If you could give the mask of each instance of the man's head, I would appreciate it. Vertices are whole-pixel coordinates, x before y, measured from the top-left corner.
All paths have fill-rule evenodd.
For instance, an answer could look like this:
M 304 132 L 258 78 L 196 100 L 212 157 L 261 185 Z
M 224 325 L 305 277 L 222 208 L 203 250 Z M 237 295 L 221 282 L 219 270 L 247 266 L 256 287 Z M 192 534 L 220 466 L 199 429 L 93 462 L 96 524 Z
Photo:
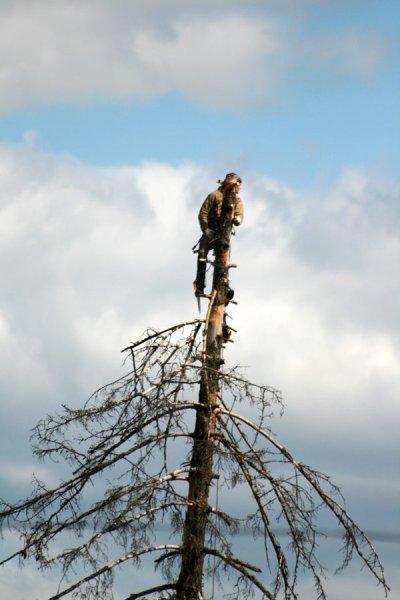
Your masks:
M 224 180 L 221 185 L 225 188 L 231 186 L 235 187 L 235 191 L 239 191 L 242 181 L 239 175 L 235 173 L 227 173 Z

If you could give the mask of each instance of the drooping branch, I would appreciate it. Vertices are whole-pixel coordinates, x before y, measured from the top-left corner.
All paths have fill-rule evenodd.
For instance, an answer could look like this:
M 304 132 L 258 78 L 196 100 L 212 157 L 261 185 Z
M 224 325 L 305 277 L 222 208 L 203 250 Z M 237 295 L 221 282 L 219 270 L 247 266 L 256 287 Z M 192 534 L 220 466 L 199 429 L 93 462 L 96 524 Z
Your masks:
M 160 585 L 149 588 L 133 594 L 129 595 L 125 600 L 136 600 L 143 597 L 155 592 L 161 592 L 169 590 L 176 590 L 176 584 L 168 583 L 169 584 Z M 159 597 L 157 597 L 157 600 L 159 600 Z M 147 599 L 150 600 L 152 599 Z
M 53 596 L 48 599 L 51 600 L 58 600 L 93 579 L 98 577 L 104 573 L 112 570 L 116 567 L 127 561 L 152 552 L 162 551 L 168 549 L 172 549 L 179 550 L 179 546 L 169 545 L 153 546 L 137 552 L 131 552 L 122 557 L 119 558 L 104 566 L 96 571 L 76 582 L 72 585 Z
M 257 588 L 270 600 L 276 600 L 275 596 L 249 571 L 254 571 L 260 573 L 263 571 L 247 562 L 239 559 L 233 556 L 219 551 L 213 548 L 205 547 L 204 549 L 204 553 L 217 557 L 230 567 L 238 571 Z

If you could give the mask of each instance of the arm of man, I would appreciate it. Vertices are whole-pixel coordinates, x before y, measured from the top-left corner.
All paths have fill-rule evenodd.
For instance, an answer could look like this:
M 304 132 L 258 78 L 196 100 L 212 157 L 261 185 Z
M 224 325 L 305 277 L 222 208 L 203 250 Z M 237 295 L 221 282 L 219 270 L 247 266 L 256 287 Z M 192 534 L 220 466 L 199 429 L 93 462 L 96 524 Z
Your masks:
M 244 212 L 243 207 L 243 203 L 240 197 L 237 197 L 236 200 L 234 210 L 233 221 L 234 225 L 238 226 L 243 222 Z

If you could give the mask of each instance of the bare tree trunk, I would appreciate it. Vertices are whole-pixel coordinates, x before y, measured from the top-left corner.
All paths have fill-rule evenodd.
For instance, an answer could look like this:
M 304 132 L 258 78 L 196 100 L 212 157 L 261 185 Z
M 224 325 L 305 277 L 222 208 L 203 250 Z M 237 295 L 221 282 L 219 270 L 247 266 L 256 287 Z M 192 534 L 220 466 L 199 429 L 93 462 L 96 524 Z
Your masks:
M 218 400 L 220 370 L 222 362 L 223 328 L 225 306 L 228 302 L 230 292 L 228 272 L 229 253 L 232 224 L 234 193 L 232 188 L 225 191 L 219 224 L 216 233 L 214 273 L 212 294 L 206 321 L 206 335 L 203 356 L 199 401 L 193 438 L 193 446 L 190 470 L 188 499 L 190 503 L 186 515 L 181 552 L 182 556 L 181 569 L 176 589 L 176 600 L 198 600 L 202 597 L 202 588 L 205 536 L 209 510 L 208 496 L 213 473 L 213 457 L 214 443 L 213 439 L 215 412 Z

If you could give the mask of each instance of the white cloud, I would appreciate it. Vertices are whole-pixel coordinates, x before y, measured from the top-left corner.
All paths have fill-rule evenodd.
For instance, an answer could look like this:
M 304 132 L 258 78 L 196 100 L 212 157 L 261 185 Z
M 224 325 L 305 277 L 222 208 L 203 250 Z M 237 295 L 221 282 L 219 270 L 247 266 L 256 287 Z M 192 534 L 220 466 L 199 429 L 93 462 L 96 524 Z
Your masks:
M 305 33 L 300 16 L 308 8 L 306 3 L 300 11 L 292 6 L 272 13 L 271 6 L 261 3 L 235 2 L 227 9 L 225 3 L 189 4 L 178 0 L 167 3 L 153 1 L 150 10 L 148 3 L 119 1 L 90 3 L 74 0 L 54 2 L 21 0 L 17 3 L 3 3 L 0 12 L 2 35 L 0 41 L 0 111 L 4 113 L 27 107 L 69 102 L 82 103 L 147 97 L 178 91 L 203 104 L 235 110 L 264 104 L 271 99 L 287 76 L 298 72 L 327 77 L 334 75 L 370 77 L 374 75 L 383 59 L 385 48 L 384 39 L 374 31 L 329 32 L 310 35 Z
M 238 312 L 239 344 L 231 350 L 233 358 L 251 366 L 257 378 L 281 389 L 289 404 L 289 416 L 312 434 L 317 423 L 320 431 L 337 427 L 352 436 L 346 438 L 349 444 L 380 431 L 387 430 L 386 444 L 395 433 L 394 423 L 398 414 L 400 340 L 397 301 L 400 291 L 400 279 L 394 266 L 400 260 L 400 243 L 395 206 L 398 190 L 396 185 L 364 170 L 354 169 L 347 172 L 329 189 L 305 195 L 282 189 L 280 196 L 274 193 L 275 186 L 268 182 L 246 190 L 251 201 L 247 213 L 256 207 L 256 222 L 245 223 L 233 250 L 233 260 L 239 262 L 239 270 L 233 274 L 233 287 L 238 289 Z
M 271 24 L 265 21 L 229 15 L 222 19 L 214 20 L 199 18 L 177 22 L 173 39 L 160 39 L 153 34 L 139 33 L 136 39 L 135 53 L 145 70 L 147 78 L 159 85 L 159 91 L 180 90 L 203 104 L 237 109 L 249 104 L 249 90 L 251 90 L 251 103 L 259 103 L 269 97 L 278 77 L 273 61 L 279 50 L 278 36 Z
M 34 4 L 23 2 L 4 8 L 0 14 L 4 34 L 0 42 L 0 82 L 2 91 L 0 107 L 5 111 L 29 105 L 67 101 L 84 102 L 99 99 L 143 98 L 177 90 L 207 104 L 236 108 L 248 103 L 246 87 L 251 84 L 253 99 L 257 102 L 269 94 L 269 88 L 276 76 L 275 69 L 264 60 L 277 51 L 277 40 L 271 24 L 266 21 L 227 12 L 215 18 L 213 14 L 202 17 L 202 11 L 182 10 L 176 11 L 160 4 L 153 14 L 142 3 L 134 7 L 120 1 L 112 4 L 96 3 L 96 6 L 81 2 L 53 3 L 43 1 Z
M 94 169 L 70 162 L 58 162 L 27 147 L 0 152 L 0 168 L 4 185 L 0 194 L 1 263 L 3 276 L 2 335 L 2 360 L 11 366 L 6 379 L 20 381 L 18 374 L 21 370 L 26 374 L 20 383 L 24 392 L 27 380 L 40 381 L 44 392 L 47 384 L 52 389 L 52 376 L 59 377 L 60 394 L 64 384 L 62 372 L 73 371 L 75 381 L 94 383 L 91 377 L 93 357 L 104 367 L 104 374 L 111 373 L 105 366 L 109 361 L 116 365 L 119 350 L 153 320 L 150 315 L 158 310 L 158 294 L 161 286 L 165 289 L 164 299 L 172 293 L 174 280 L 173 265 L 180 263 L 180 254 L 186 253 L 186 264 L 191 264 L 190 248 L 193 242 L 188 224 L 194 221 L 187 208 L 187 183 L 194 169 L 189 166 L 178 171 L 160 165 L 115 169 Z M 190 295 L 192 273 L 189 267 L 185 284 Z M 93 355 L 88 362 L 77 357 L 88 353 Z M 166 307 L 167 314 L 178 314 L 172 302 L 170 310 Z M 21 400 L 32 406 L 28 395 Z

